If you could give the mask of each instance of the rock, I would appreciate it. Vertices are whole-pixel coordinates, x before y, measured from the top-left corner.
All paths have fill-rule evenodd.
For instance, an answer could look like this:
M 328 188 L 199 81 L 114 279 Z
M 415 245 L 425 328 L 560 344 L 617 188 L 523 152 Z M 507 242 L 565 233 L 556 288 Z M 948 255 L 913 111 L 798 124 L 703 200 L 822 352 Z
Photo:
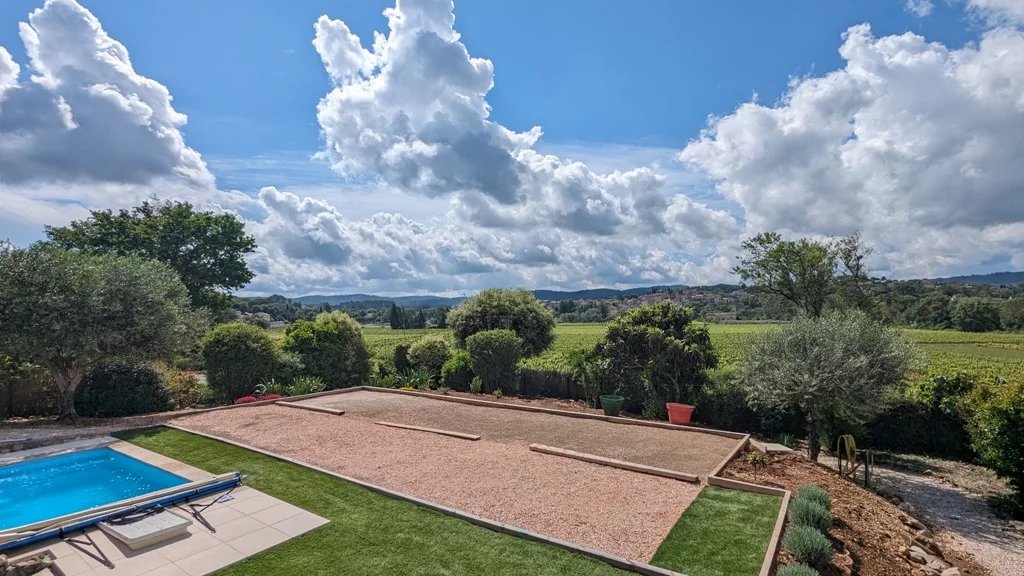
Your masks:
M 936 574 L 942 574 L 940 573 L 951 566 L 942 560 L 933 557 L 926 565 L 926 570 L 930 569 L 931 570 L 935 571 Z
M 931 538 L 922 533 L 914 537 L 913 542 L 920 547 L 928 552 L 929 554 L 940 557 L 945 556 L 937 543 Z
M 951 567 L 943 571 L 942 571 L 940 576 L 961 576 L 961 573 L 957 567 Z
M 901 510 L 909 514 L 914 511 L 914 506 L 908 502 L 903 501 L 897 507 Z
M 918 564 L 926 564 L 932 560 L 931 556 L 921 548 L 915 545 L 910 547 L 907 553 L 907 557 L 912 561 Z

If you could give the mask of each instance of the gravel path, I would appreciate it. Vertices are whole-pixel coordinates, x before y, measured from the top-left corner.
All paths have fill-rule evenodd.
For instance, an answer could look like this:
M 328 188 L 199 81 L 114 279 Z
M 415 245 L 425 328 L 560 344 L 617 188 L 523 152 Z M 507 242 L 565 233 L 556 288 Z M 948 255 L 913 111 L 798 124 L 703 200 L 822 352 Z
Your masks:
M 363 418 L 373 421 L 383 420 L 481 435 L 488 441 L 522 446 L 537 443 L 699 475 L 707 475 L 737 446 L 739 440 L 705 433 L 618 424 L 603 421 L 492 407 L 470 405 L 421 397 L 369 391 L 358 391 L 344 394 L 314 398 L 301 402 L 305 404 L 344 409 L 347 416 Z
M 224 437 L 484 517 L 640 561 L 649 561 L 680 515 L 699 493 L 698 485 L 531 452 L 521 443 L 493 442 L 486 437 L 476 442 L 377 425 L 371 420 L 349 413 L 341 417 L 280 406 L 258 406 L 178 417 L 173 423 L 189 429 Z M 427 400 L 434 410 L 444 411 L 461 405 Z M 389 420 L 407 421 L 391 412 Z M 611 424 L 617 432 L 631 427 Z M 374 394 L 375 399 L 391 395 Z
M 876 465 L 873 471 L 873 482 L 881 492 L 898 495 L 913 507 L 907 513 L 931 526 L 947 546 L 951 545 L 974 556 L 975 560 L 989 570 L 993 576 L 1024 576 L 1024 522 L 1002 520 L 994 515 L 984 496 L 970 492 L 930 475 Z M 822 462 L 834 466 L 834 459 L 823 458 Z

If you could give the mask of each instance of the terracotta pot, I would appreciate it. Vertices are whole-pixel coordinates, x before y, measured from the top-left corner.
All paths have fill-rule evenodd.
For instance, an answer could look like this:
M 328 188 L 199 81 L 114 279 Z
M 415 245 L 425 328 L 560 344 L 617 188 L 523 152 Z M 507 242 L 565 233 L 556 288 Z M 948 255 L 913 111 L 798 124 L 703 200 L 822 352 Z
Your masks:
M 672 424 L 690 424 L 692 415 L 695 406 L 677 403 L 666 403 L 666 407 L 668 411 L 669 422 Z

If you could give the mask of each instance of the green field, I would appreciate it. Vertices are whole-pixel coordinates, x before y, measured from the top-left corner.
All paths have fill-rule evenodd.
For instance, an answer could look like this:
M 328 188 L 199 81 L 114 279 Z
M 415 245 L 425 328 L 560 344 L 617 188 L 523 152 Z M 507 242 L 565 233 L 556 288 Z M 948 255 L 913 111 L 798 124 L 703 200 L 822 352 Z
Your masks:
M 962 372 L 978 380 L 991 380 L 998 376 L 1006 378 L 1024 378 L 1024 333 L 970 333 L 951 330 L 931 330 L 905 329 L 904 334 L 919 346 L 921 363 L 912 378 L 918 379 L 937 374 Z M 604 333 L 606 324 L 560 324 L 555 327 L 555 339 L 553 345 L 541 355 L 524 360 L 523 367 L 567 371 L 569 353 L 575 349 L 592 347 Z M 743 362 L 743 340 L 751 334 L 776 328 L 778 324 L 741 324 L 708 324 L 712 339 L 724 366 Z M 387 327 L 363 327 L 363 333 L 372 355 L 382 358 L 389 358 L 395 346 L 402 343 L 410 344 L 427 334 L 442 335 L 452 340 L 450 331 L 437 329 L 393 330 Z

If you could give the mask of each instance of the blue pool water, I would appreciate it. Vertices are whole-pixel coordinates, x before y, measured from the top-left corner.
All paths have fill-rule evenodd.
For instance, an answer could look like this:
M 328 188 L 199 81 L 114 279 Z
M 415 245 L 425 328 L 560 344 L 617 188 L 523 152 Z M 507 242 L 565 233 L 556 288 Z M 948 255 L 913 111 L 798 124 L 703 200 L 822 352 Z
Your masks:
M 81 511 L 186 483 L 188 480 L 108 448 L 99 448 L 0 466 L 0 531 Z

